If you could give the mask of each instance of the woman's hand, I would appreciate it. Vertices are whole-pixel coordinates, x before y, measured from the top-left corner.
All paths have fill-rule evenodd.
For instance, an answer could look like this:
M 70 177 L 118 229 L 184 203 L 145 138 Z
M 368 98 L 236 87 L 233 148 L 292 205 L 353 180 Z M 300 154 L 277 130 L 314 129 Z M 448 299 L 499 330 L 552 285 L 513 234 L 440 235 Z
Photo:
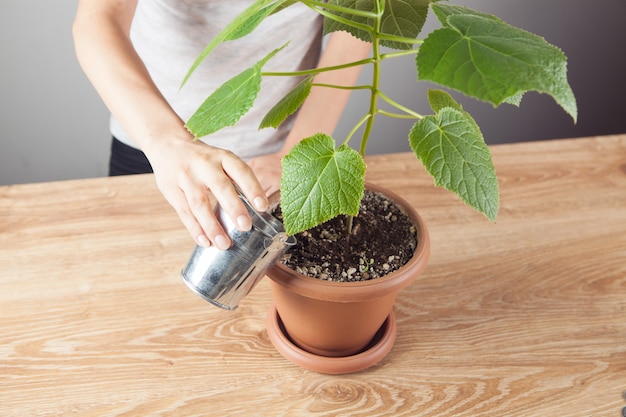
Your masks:
M 251 219 L 245 206 L 240 199 L 233 183 L 235 183 L 257 210 L 264 211 L 268 209 L 268 201 L 265 192 L 249 166 L 232 152 L 209 146 L 200 141 L 184 140 L 159 140 L 158 145 L 144 150 L 153 168 L 157 185 L 163 195 L 176 211 L 184 225 L 199 246 L 207 246 L 212 244 L 221 249 L 227 249 L 232 243 L 215 216 L 209 196 L 213 195 L 240 231 L 248 231 L 251 227 Z

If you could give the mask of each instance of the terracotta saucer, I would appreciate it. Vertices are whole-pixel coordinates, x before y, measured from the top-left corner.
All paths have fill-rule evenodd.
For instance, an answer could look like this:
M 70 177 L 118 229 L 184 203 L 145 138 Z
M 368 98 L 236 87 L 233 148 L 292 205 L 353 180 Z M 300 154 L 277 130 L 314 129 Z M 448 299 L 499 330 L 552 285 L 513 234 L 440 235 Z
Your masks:
M 282 322 L 274 306 L 269 309 L 267 321 L 267 330 L 270 340 L 273 345 L 283 357 L 304 368 L 313 371 L 328 374 L 344 374 L 358 372 L 373 366 L 385 357 L 392 348 L 395 342 L 397 330 L 395 315 L 392 311 L 376 334 L 371 343 L 361 352 L 350 356 L 340 357 L 328 357 L 313 354 L 302 349 L 293 343 L 286 333 Z

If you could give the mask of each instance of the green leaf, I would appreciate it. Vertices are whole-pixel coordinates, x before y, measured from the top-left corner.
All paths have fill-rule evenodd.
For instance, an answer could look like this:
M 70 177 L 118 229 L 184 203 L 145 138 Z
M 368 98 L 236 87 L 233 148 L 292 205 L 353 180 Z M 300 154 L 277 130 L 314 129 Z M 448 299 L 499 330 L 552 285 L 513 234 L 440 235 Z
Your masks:
M 312 86 L 313 76 L 309 76 L 302 81 L 275 105 L 266 115 L 262 121 L 259 128 L 277 127 L 290 115 L 297 111 L 303 103 L 310 93 Z
M 451 107 L 462 111 L 462 105 L 455 101 L 452 96 L 448 93 L 444 91 L 440 90 L 434 90 L 430 89 L 428 92 L 428 100 L 431 107 L 433 111 L 437 113 L 442 109 L 447 107 Z
M 237 26 L 233 30 L 225 39 L 225 41 L 234 40 L 239 39 L 246 36 L 252 32 L 268 15 L 273 14 L 273 11 L 276 7 L 276 5 L 272 5 L 271 7 L 266 7 L 262 9 L 256 11 Z
M 577 115 L 577 107 L 575 98 L 567 80 L 567 61 L 565 55 L 557 48 L 538 36 L 512 26 L 495 17 L 463 7 L 437 4 L 432 5 L 434 12 L 443 24 L 443 28 L 433 31 L 425 40 L 418 53 L 416 60 L 418 69 L 419 79 L 433 81 L 439 84 L 455 89 L 475 98 L 489 102 L 496 106 L 504 102 L 518 103 L 522 94 L 530 90 L 551 95 L 560 106 L 576 121 Z
M 206 57 L 219 45 L 224 42 L 241 38 L 252 32 L 260 23 L 286 0 L 257 0 L 234 19 L 219 33 L 210 42 L 196 59 L 182 81 L 181 88 L 185 85 L 189 78 Z
M 381 22 L 381 34 L 411 39 L 415 39 L 421 31 L 426 20 L 428 12 L 429 0 L 387 0 Z M 337 31 L 346 31 L 363 41 L 372 42 L 371 33 L 362 29 L 325 17 L 324 22 L 324 30 L 325 34 Z M 328 4 L 370 12 L 376 12 L 374 0 L 329 0 Z M 331 10 L 330 11 L 341 19 L 374 28 L 374 19 Z M 382 40 L 380 44 L 395 49 L 410 49 L 413 44 L 386 40 Z
M 485 215 L 489 220 L 496 221 L 499 204 L 498 184 L 490 152 L 475 121 L 468 113 L 458 109 L 457 106 L 438 108 L 436 115 L 424 117 L 414 125 L 409 134 L 409 142 L 415 154 L 435 180 L 435 184 L 455 193 L 466 203 Z
M 207 98 L 186 123 L 185 127 L 197 138 L 211 134 L 225 127 L 234 125 L 245 114 L 250 110 L 260 90 L 262 78 L 261 71 L 264 64 L 287 45 L 276 49 L 254 65 L 224 83 Z
M 335 143 L 331 136 L 320 133 L 305 139 L 291 149 L 289 154 L 284 157 L 282 162 L 283 172 L 281 183 L 281 204 L 286 232 L 290 235 L 306 230 L 342 214 L 354 216 L 358 213 L 364 190 L 365 163 L 359 153 L 344 144 L 335 150 Z

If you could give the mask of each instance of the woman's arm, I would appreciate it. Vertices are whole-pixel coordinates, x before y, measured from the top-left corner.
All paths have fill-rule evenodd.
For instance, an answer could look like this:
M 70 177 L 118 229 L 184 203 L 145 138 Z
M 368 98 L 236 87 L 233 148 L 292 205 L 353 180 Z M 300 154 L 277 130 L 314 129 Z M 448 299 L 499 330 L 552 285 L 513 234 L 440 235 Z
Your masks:
M 195 141 L 153 82 L 145 66 L 132 45 L 129 34 L 137 0 L 80 0 L 73 27 L 75 46 L 78 59 L 84 71 L 111 112 L 145 153 L 153 168 L 157 185 L 164 196 L 177 212 L 186 228 L 197 243 L 203 246 L 209 245 L 209 241 L 223 249 L 230 245 L 230 241 L 213 213 L 207 190 L 211 192 L 241 230 L 249 230 L 251 223 L 247 210 L 238 197 L 232 183 L 236 183 L 250 201 L 254 202 L 259 210 L 266 210 L 268 202 L 265 193 L 250 167 L 233 153 Z

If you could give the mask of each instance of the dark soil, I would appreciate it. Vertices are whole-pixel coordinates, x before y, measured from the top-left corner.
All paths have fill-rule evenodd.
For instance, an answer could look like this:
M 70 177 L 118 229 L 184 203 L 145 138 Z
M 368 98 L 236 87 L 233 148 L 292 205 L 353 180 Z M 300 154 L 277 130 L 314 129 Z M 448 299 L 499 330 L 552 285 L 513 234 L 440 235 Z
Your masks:
M 402 209 L 382 195 L 366 190 L 362 201 L 359 215 L 353 218 L 353 226 L 352 233 L 348 235 L 347 228 L 348 216 L 340 216 L 314 228 L 296 235 L 297 244 L 284 255 L 281 262 L 290 268 L 310 277 L 341 282 L 362 281 L 381 277 L 400 268 L 411 258 L 417 246 L 417 232 L 412 220 Z M 275 216 L 281 218 L 280 209 Z

